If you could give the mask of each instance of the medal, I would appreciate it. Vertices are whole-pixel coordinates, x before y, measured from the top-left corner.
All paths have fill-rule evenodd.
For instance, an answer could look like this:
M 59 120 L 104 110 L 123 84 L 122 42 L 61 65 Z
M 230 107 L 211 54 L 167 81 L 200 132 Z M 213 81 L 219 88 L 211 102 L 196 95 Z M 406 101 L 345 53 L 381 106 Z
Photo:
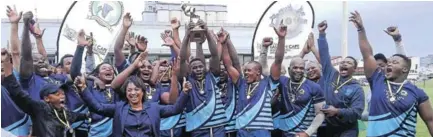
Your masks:
M 149 94 L 148 99 L 152 99 L 152 95 L 151 97 Z
M 69 129 L 69 133 L 71 133 L 71 135 L 74 131 L 72 127 L 71 127 L 67 118 L 65 110 L 63 110 L 63 114 L 64 114 L 65 121 L 64 121 L 61 119 L 60 118 L 56 110 L 54 108 L 54 112 L 57 118 L 61 123 L 62 124 L 68 129 Z
M 406 81 L 403 82 L 400 86 L 395 93 L 396 94 L 393 94 L 391 86 L 389 81 L 387 81 L 388 91 L 390 93 L 388 93 L 390 97 L 390 102 L 392 102 L 396 101 L 396 97 L 395 97 L 402 89 L 402 88 Z
M 256 81 L 255 83 L 252 83 L 256 85 L 251 89 L 251 85 L 252 84 L 248 85 L 247 98 L 248 100 L 250 98 L 252 94 L 259 84 L 258 85 Z
M 339 85 L 336 89 L 335 89 L 334 93 L 336 94 L 340 91 L 337 90 L 339 89 L 343 86 L 349 82 L 354 78 L 352 77 L 341 84 L 340 86 L 339 84 L 340 80 L 339 82 L 340 78 L 340 76 L 338 76 L 337 80 L 337 84 L 335 85 Z
M 391 97 L 390 100 L 392 102 L 396 101 L 395 100 L 395 97 Z
M 70 128 L 69 131 L 69 133 L 73 134 L 74 132 L 73 128 Z
M 304 77 L 300 83 L 296 83 L 290 80 L 289 87 L 288 91 L 289 89 L 290 100 L 292 103 L 295 102 L 297 96 L 299 92 L 302 92 L 302 93 L 299 94 L 303 94 L 303 90 L 301 91 L 300 90 L 302 86 L 305 81 L 305 79 Z M 295 89 L 292 87 L 292 84 L 299 84 L 299 86 Z

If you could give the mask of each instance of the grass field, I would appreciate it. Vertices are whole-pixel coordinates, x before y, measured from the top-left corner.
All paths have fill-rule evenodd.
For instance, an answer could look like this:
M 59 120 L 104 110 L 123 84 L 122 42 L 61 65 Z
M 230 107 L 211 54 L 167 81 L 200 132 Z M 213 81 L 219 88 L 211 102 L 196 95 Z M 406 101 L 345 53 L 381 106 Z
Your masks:
M 426 137 L 430 136 L 429 133 L 429 132 L 425 124 L 422 120 L 418 114 L 417 126 L 416 131 L 416 137 Z M 425 88 L 423 82 L 417 83 L 417 85 L 418 87 L 423 89 L 430 98 L 429 99 L 430 102 L 433 103 L 433 80 L 430 80 L 425 82 Z M 361 131 L 359 135 L 359 137 L 366 137 L 366 131 Z M 368 87 L 364 87 L 364 91 L 368 92 L 369 90 L 369 88 Z M 365 122 L 366 126 L 368 126 L 367 124 L 369 123 Z

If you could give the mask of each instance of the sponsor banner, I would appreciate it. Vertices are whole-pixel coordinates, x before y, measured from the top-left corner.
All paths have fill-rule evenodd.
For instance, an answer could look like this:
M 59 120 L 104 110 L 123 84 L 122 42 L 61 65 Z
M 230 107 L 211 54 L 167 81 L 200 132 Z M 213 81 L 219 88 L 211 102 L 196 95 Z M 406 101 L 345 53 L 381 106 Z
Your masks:
M 308 38 L 309 33 L 311 32 L 314 25 L 314 11 L 312 6 L 309 2 L 301 1 L 277 1 L 273 2 L 263 14 L 256 28 L 254 36 L 253 43 L 252 47 L 255 60 L 257 60 L 261 50 L 262 46 L 262 41 L 264 37 L 272 37 L 274 42 L 269 48 L 268 56 L 273 59 L 277 47 L 278 41 L 278 37 L 275 33 L 273 27 L 278 27 L 281 21 L 287 26 L 287 33 L 285 43 L 285 58 L 289 58 L 298 55 L 301 51 L 305 44 Z
M 95 59 L 95 64 L 100 64 L 105 58 L 110 48 L 114 46 L 116 36 L 117 36 L 122 26 L 122 19 L 124 14 L 124 4 L 120 1 L 81 1 L 77 2 L 74 2 L 65 16 L 63 20 L 61 28 L 59 32 L 58 41 L 58 57 L 59 59 L 66 54 L 74 54 L 77 46 L 77 36 L 81 28 L 84 30 L 89 37 L 92 31 L 94 40 L 93 51 Z M 85 70 L 85 66 L 84 55 L 83 60 L 82 70 Z

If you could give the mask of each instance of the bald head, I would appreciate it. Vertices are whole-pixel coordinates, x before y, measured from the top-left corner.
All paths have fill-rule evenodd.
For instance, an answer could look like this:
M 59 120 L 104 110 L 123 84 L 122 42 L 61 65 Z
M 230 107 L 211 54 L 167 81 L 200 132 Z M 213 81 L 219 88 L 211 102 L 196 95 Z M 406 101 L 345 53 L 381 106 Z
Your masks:
M 293 81 L 297 82 L 301 81 L 304 76 L 305 66 L 305 62 L 302 58 L 298 57 L 293 57 L 295 58 L 292 58 L 290 62 L 289 73 L 290 76 Z

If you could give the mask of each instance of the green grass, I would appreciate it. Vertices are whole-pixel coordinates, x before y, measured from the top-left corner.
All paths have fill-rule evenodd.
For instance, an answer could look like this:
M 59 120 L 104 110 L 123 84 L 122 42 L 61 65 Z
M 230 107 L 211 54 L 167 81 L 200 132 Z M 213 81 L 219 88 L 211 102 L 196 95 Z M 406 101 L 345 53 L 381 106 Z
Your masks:
M 417 121 L 416 136 L 419 137 L 426 137 L 430 136 L 429 132 L 425 124 L 422 120 L 418 114 Z M 429 99 L 432 104 L 433 104 L 433 80 L 430 80 L 425 82 L 425 86 L 424 88 L 424 83 L 422 82 L 416 84 L 419 88 L 423 89 L 430 98 Z M 366 137 L 366 131 L 361 131 L 359 135 L 359 137 Z M 364 91 L 369 91 L 369 87 L 364 87 Z M 365 122 L 366 126 L 368 126 L 367 124 L 369 123 Z

